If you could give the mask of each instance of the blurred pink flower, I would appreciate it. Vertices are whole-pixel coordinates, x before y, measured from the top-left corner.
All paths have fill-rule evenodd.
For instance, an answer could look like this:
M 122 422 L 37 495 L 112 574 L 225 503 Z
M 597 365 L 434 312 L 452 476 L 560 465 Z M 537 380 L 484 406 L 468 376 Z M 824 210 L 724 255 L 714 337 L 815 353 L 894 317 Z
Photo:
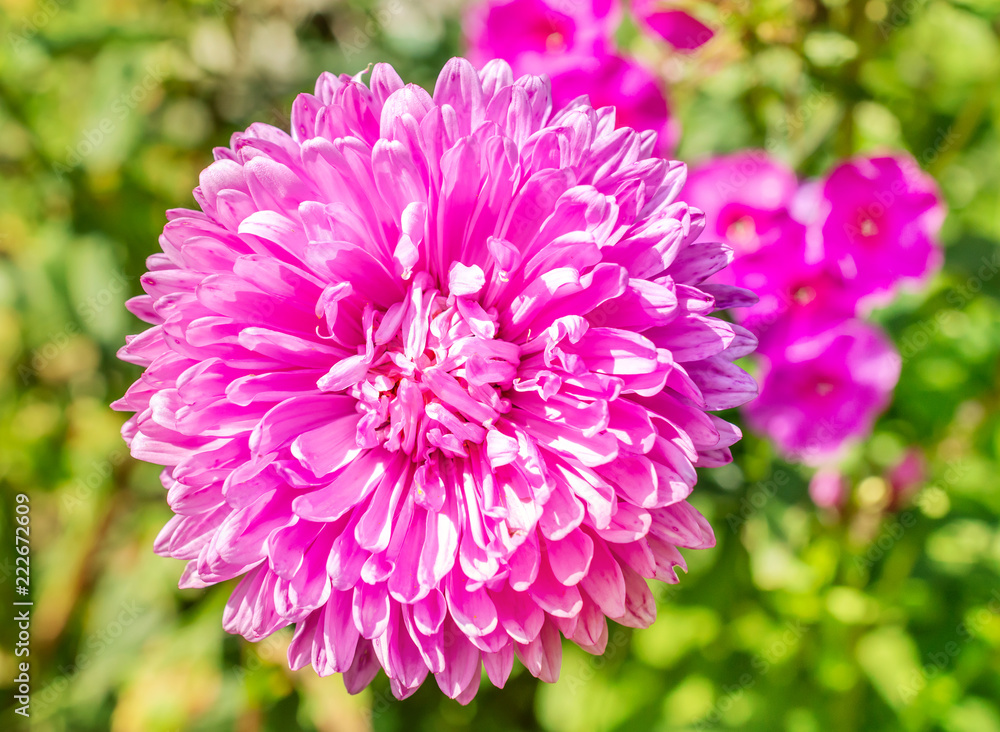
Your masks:
M 554 106 L 564 105 L 585 94 L 595 108 L 615 107 L 615 126 L 655 132 L 657 136 L 657 150 L 662 153 L 673 149 L 678 140 L 680 131 L 675 119 L 670 116 L 666 98 L 662 92 L 658 80 L 643 66 L 625 57 L 610 53 L 606 54 L 574 57 L 572 67 L 552 76 Z
M 673 3 L 656 0 L 632 0 L 632 8 L 641 27 L 645 30 L 660 37 L 676 49 L 683 51 L 690 51 L 700 47 L 713 37 L 714 31 L 686 12 L 669 8 Z
M 799 337 L 817 334 L 836 326 L 855 315 L 857 298 L 845 285 L 838 272 L 825 263 L 807 264 L 802 257 L 804 230 L 794 221 L 784 223 L 773 245 L 734 261 L 733 266 L 735 283 L 758 294 L 759 302 L 735 317 L 758 338 L 762 355 L 774 355 Z
M 554 112 L 547 80 L 529 75 L 516 81 L 507 63 L 492 61 L 480 72 L 460 58 L 443 68 L 432 96 L 379 63 L 369 78 L 325 75 L 292 105 L 291 133 L 254 123 L 216 153 L 194 193 L 201 210 L 173 210 L 130 310 L 151 326 L 129 340 L 119 355 L 146 370 L 114 407 L 135 412 L 122 431 L 134 457 L 166 466 L 161 477 L 174 515 L 156 539 L 156 552 L 188 561 L 180 586 L 198 588 L 241 577 L 223 613 L 224 628 L 254 641 L 296 623 L 287 658 L 294 669 L 310 664 L 323 676 L 342 671 L 349 692 L 359 692 L 383 667 L 396 697 L 407 697 L 432 673 L 444 693 L 466 704 L 478 691 L 481 665 L 494 685 L 504 685 L 516 654 L 533 675 L 551 682 L 559 675 L 562 634 L 590 653 L 602 653 L 608 640 L 606 617 L 633 628 L 653 623 L 657 606 L 645 579 L 675 582 L 681 547 L 704 548 L 715 543 L 710 525 L 687 501 L 701 467 L 724 465 L 740 432 L 709 412 L 738 406 L 756 394 L 754 381 L 731 362 L 753 351 L 755 339 L 711 313 L 747 299 L 746 292 L 701 284 L 730 261 L 727 246 L 698 241 L 703 218 L 678 199 L 685 166 L 653 157 L 653 136 L 613 127 L 613 109 L 595 110 L 581 100 Z
M 737 320 L 759 339 L 758 353 L 766 362 L 760 398 L 746 409 L 752 424 L 772 437 L 788 456 L 808 450 L 810 459 L 836 452 L 847 438 L 863 436 L 886 403 L 899 372 L 898 356 L 884 359 L 887 366 L 870 374 L 871 364 L 892 351 L 875 330 L 865 335 L 857 318 L 861 305 L 875 304 L 872 293 L 890 294 L 899 280 L 923 277 L 940 264 L 941 256 L 936 237 L 943 213 L 934 182 L 906 157 L 861 159 L 840 165 L 823 181 L 799 182 L 793 171 L 761 150 L 747 150 L 708 161 L 692 172 L 682 194 L 687 201 L 705 211 L 707 233 L 726 242 L 734 249 L 734 264 L 714 277 L 713 281 L 751 289 L 760 301 L 736 313 Z M 849 356 L 859 370 L 857 377 L 842 361 Z
M 935 183 L 910 157 L 901 156 L 862 158 L 843 163 L 835 168 L 822 183 L 822 197 L 817 214 L 822 223 L 822 249 L 826 260 L 839 266 L 844 276 L 860 295 L 881 295 L 874 302 L 884 302 L 902 280 L 923 280 L 940 267 L 942 256 L 937 238 L 944 216 L 944 209 Z
M 868 434 L 876 417 L 887 405 L 898 379 L 901 361 L 893 346 L 877 328 L 857 320 L 849 320 L 833 329 L 789 343 L 780 353 L 773 353 L 764 358 L 760 386 L 760 396 L 744 408 L 748 421 L 754 428 L 770 436 L 785 456 L 810 464 L 818 464 L 835 455 L 847 440 Z
M 846 503 L 849 493 L 850 486 L 847 478 L 838 468 L 826 466 L 819 469 L 811 478 L 808 489 L 809 494 L 815 505 L 824 508 L 839 509 Z
M 464 30 L 468 45 L 468 55 L 471 62 L 480 67 L 495 57 L 510 62 L 515 75 L 547 73 L 551 76 L 572 68 L 579 56 L 602 55 L 612 47 L 612 37 L 622 15 L 618 0 L 488 0 L 470 4 L 464 18 Z
M 716 157 L 692 169 L 685 184 L 684 195 L 706 212 L 706 235 L 732 242 L 736 258 L 755 251 L 772 240 L 759 240 L 757 232 L 772 229 L 772 219 L 786 219 L 799 187 L 795 172 L 762 150 L 749 149 L 735 153 Z
M 779 349 L 796 335 L 818 333 L 854 316 L 858 297 L 848 289 L 838 270 L 820 259 L 811 261 L 807 252 L 807 228 L 792 213 L 800 186 L 794 172 L 762 151 L 749 150 L 714 159 L 691 173 L 684 189 L 685 199 L 706 212 L 706 232 L 730 245 L 734 251 L 734 263 L 714 277 L 716 281 L 730 283 L 752 290 L 760 299 L 756 305 L 736 311 L 737 319 L 760 339 L 760 352 L 767 353 Z
M 898 464 L 889 470 L 886 477 L 892 492 L 891 507 L 896 508 L 906 504 L 910 499 L 926 482 L 928 473 L 927 462 L 923 453 L 918 447 L 909 447 Z
M 616 107 L 616 126 L 657 133 L 657 151 L 664 155 L 674 148 L 679 134 L 676 123 L 670 116 L 667 100 L 659 81 L 649 69 L 616 50 L 613 37 L 621 18 L 621 7 L 617 0 L 486 0 L 471 4 L 465 16 L 464 28 L 470 60 L 480 64 L 492 58 L 501 58 L 510 63 L 515 74 L 547 74 L 551 80 L 554 106 L 558 108 L 585 94 L 595 108 Z

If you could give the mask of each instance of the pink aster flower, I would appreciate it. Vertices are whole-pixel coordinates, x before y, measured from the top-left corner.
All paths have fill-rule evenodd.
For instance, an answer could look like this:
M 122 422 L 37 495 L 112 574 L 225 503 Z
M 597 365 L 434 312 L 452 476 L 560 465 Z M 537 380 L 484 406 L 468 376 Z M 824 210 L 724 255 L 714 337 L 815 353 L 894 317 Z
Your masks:
M 901 361 L 893 346 L 878 329 L 859 320 L 850 320 L 835 328 L 791 343 L 773 357 L 763 359 L 760 396 L 745 408 L 748 421 L 756 429 L 769 435 L 787 457 L 815 465 L 835 455 L 847 441 L 869 433 L 876 418 L 887 405 L 899 376 Z
M 256 641 L 294 622 L 288 657 L 293 669 L 311 664 L 321 676 L 341 672 L 350 691 L 360 691 L 383 667 L 398 698 L 408 696 L 432 673 L 444 693 L 467 703 L 477 691 L 483 666 L 493 684 L 504 685 L 516 654 L 532 674 L 550 682 L 559 674 L 562 634 L 593 654 L 603 652 L 608 636 L 606 617 L 635 628 L 651 624 L 656 608 L 646 578 L 676 582 L 675 568 L 686 566 L 678 549 L 712 546 L 712 528 L 686 501 L 696 481 L 695 467 L 724 464 L 740 432 L 708 411 L 735 407 L 755 395 L 755 383 L 731 361 L 752 351 L 754 340 L 711 314 L 747 297 L 737 288 L 701 284 L 730 260 L 725 245 L 698 242 L 702 215 L 678 200 L 684 165 L 652 157 L 655 135 L 616 128 L 614 110 L 578 102 L 554 111 L 545 79 L 513 76 L 508 64 L 493 61 L 480 72 L 458 58 L 445 65 L 432 95 L 401 80 L 389 65 L 375 65 L 368 80 L 326 74 L 292 105 L 291 134 L 256 123 L 216 152 L 194 193 L 201 210 L 173 210 L 130 310 L 152 326 L 128 340 L 121 357 L 146 369 L 116 407 L 136 412 L 122 430 L 135 458 L 164 465 L 162 480 L 174 515 L 156 540 L 156 552 L 188 561 L 180 586 L 197 588 L 240 577 L 223 615 L 225 629 Z
M 895 289 L 900 280 L 921 281 L 940 267 L 942 256 L 937 236 L 944 217 L 944 209 L 935 183 L 910 157 L 896 156 L 854 160 L 841 164 L 830 173 L 822 185 L 822 199 L 819 204 L 818 217 L 822 222 L 822 245 L 825 259 L 838 264 L 844 275 L 861 295 L 875 294 L 880 302 Z

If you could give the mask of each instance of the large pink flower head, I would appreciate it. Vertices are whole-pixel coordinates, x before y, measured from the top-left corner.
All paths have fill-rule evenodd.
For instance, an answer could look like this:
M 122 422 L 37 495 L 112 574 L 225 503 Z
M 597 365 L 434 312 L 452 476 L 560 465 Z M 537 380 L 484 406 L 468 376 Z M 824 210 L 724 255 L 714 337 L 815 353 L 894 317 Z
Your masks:
M 131 311 L 152 325 L 122 348 L 121 357 L 147 369 L 116 406 L 137 412 L 122 430 L 135 458 L 162 464 L 168 502 L 176 514 L 158 536 L 156 552 L 188 561 L 180 586 L 196 588 L 242 576 L 223 614 L 225 629 L 256 641 L 294 622 L 289 663 L 341 674 L 356 693 L 383 667 L 400 699 L 413 692 L 431 672 L 444 693 L 467 703 L 479 687 L 481 663 L 494 684 L 503 686 L 516 653 L 533 675 L 551 681 L 559 674 L 561 634 L 596 654 L 607 642 L 606 618 L 637 628 L 653 622 L 656 605 L 644 578 L 675 582 L 681 547 L 703 548 L 715 542 L 709 524 L 685 501 L 696 481 L 695 467 L 724 464 L 740 432 L 707 411 L 737 406 L 755 395 L 755 383 L 731 361 L 753 350 L 754 338 L 710 314 L 747 297 L 738 288 L 700 284 L 730 260 L 725 245 L 697 242 L 703 217 L 677 199 L 685 167 L 651 156 L 655 136 L 615 127 L 615 111 L 578 101 L 553 112 L 547 82 L 531 76 L 515 80 L 508 64 L 493 61 L 479 73 L 465 60 L 447 63 L 432 94 L 403 82 L 387 64 L 375 65 L 368 80 L 326 74 L 292 105 L 291 134 L 257 123 L 217 150 L 194 195 L 202 210 L 173 210 Z

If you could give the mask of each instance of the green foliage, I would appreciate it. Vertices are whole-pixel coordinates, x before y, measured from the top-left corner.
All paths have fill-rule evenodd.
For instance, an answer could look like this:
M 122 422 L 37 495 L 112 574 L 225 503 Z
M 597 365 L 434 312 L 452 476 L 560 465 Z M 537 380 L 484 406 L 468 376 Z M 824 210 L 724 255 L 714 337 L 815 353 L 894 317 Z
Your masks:
M 855 490 L 839 516 L 815 509 L 806 494 L 808 471 L 779 461 L 765 442 L 750 435 L 738 446 L 735 465 L 705 473 L 695 495 L 719 535 L 716 549 L 689 553 L 690 572 L 677 587 L 657 587 L 660 619 L 646 632 L 612 627 L 607 654 L 596 659 L 567 644 L 560 682 L 544 686 L 518 667 L 502 693 L 486 686 L 467 708 L 443 698 L 431 680 L 405 703 L 393 700 L 384 679 L 357 697 L 348 696 L 340 680 L 286 670 L 287 630 L 256 646 L 223 633 L 220 614 L 232 584 L 204 591 L 176 590 L 182 563 L 153 556 L 152 541 L 169 515 L 155 468 L 129 459 L 118 433 L 123 418 L 106 408 L 139 373 L 114 357 L 126 334 L 141 327 L 125 310 L 170 207 L 192 206 L 191 191 L 214 146 L 254 120 L 286 125 L 291 100 L 323 70 L 353 73 L 375 60 L 390 60 L 408 80 L 429 85 L 443 61 L 459 50 L 458 10 L 451 4 L 214 0 L 161 3 L 150 0 L 4 0 L 0 21 L 0 364 L 0 531 L 6 555 L 12 542 L 15 493 L 32 497 L 33 729 L 43 732 L 217 730 L 545 730 L 549 732 L 633 730 L 938 730 L 972 732 L 1000 731 L 1000 395 L 997 384 L 1000 349 L 1000 4 L 993 0 L 848 0 L 691 3 L 720 35 L 693 56 L 676 56 L 629 31 L 622 38 L 665 73 L 685 132 L 678 156 L 691 162 L 745 146 L 766 147 L 807 175 L 819 175 L 842 156 L 888 148 L 909 150 L 938 180 L 948 203 L 946 268 L 923 293 L 910 294 L 875 316 L 891 333 L 905 361 L 894 403 L 866 444 L 855 446 L 846 463 Z M 884 474 L 912 444 L 928 455 L 930 476 L 909 503 L 892 507 Z M 12 626 L 3 623 L 0 682 L 9 719 L 15 663 Z M 15 598 L 12 556 L 0 566 L 0 601 L 7 608 Z

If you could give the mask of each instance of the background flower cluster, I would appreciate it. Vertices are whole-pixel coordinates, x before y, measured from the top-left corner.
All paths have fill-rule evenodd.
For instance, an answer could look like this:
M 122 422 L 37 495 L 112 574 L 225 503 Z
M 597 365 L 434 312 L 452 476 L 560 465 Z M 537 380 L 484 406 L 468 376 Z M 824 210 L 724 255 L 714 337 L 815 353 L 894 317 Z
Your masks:
M 670 113 L 663 83 L 648 66 L 616 42 L 615 37 L 629 8 L 642 34 L 664 41 L 670 48 L 685 52 L 696 49 L 712 38 L 712 30 L 685 11 L 662 6 L 657 0 L 638 0 L 626 8 L 617 0 L 488 0 L 470 4 L 463 21 L 470 60 L 479 65 L 492 58 L 501 58 L 509 62 L 517 74 L 546 74 L 552 79 L 554 107 L 559 108 L 580 95 L 588 95 L 594 107 L 615 106 L 618 125 L 658 132 L 660 153 L 667 155 L 673 150 L 679 134 L 677 122 Z
M 800 183 L 792 169 L 765 150 L 750 149 L 704 161 L 692 170 L 684 196 L 706 213 L 707 235 L 732 246 L 735 262 L 715 279 L 754 290 L 761 302 L 734 314 L 759 340 L 761 396 L 745 408 L 749 425 L 769 437 L 787 458 L 810 464 L 834 463 L 849 440 L 868 437 L 878 415 L 887 407 L 900 372 L 900 357 L 885 333 L 864 319 L 873 308 L 889 305 L 902 284 L 918 288 L 940 267 L 941 253 L 937 237 L 945 212 L 934 180 L 909 155 L 866 157 L 840 163 L 820 179 Z M 673 59 L 703 46 L 715 35 L 712 29 L 681 8 L 649 0 L 622 5 L 612 0 L 486 0 L 472 4 L 466 13 L 464 29 L 472 58 L 481 62 L 492 57 L 505 57 L 518 72 L 549 74 L 558 104 L 588 93 L 597 106 L 615 105 L 619 125 L 658 132 L 661 152 L 670 154 L 681 132 L 679 121 L 669 114 L 663 81 L 641 60 L 616 44 L 615 34 L 626 17 L 632 19 L 642 36 L 663 39 Z
M 849 439 L 869 436 L 876 417 L 888 404 L 900 372 L 901 358 L 884 331 L 864 319 L 873 307 L 889 305 L 901 287 L 923 285 L 938 268 L 942 257 L 937 237 L 944 215 L 936 184 L 909 156 L 864 157 L 841 163 L 821 179 L 799 183 L 794 172 L 762 151 L 753 150 L 713 159 L 691 172 L 684 192 L 688 200 L 706 212 L 709 234 L 733 246 L 735 262 L 718 277 L 756 292 L 760 302 L 734 314 L 759 340 L 758 355 L 761 360 L 761 395 L 745 409 L 749 424 L 768 436 L 788 458 L 812 464 L 833 461 Z

